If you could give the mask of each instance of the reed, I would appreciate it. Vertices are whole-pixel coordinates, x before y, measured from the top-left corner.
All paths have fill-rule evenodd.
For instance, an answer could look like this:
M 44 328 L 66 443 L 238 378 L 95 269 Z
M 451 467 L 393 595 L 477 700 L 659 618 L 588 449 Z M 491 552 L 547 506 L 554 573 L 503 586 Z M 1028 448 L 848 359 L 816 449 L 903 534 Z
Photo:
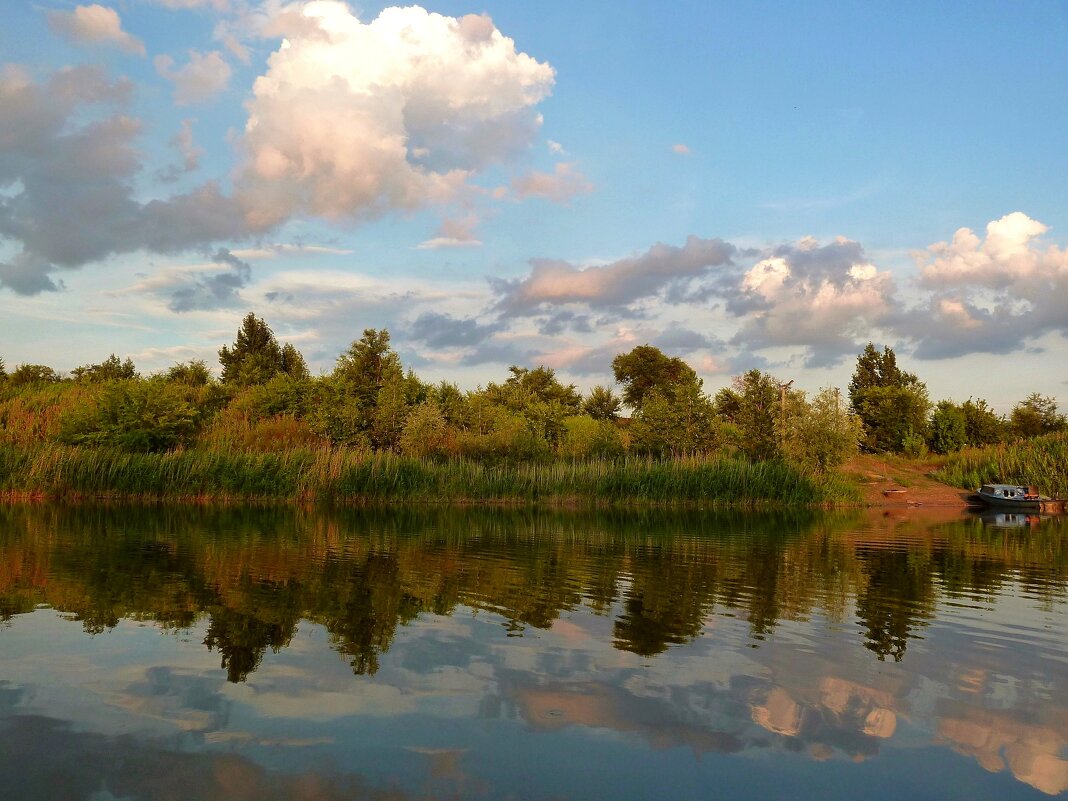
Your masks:
M 1033 439 L 977 448 L 968 448 L 950 456 L 935 477 L 948 484 L 973 489 L 985 483 L 1005 483 L 1038 486 L 1042 492 L 1058 497 L 1068 497 L 1068 433 L 1063 432 Z
M 432 503 L 535 503 L 595 506 L 628 505 L 670 506 L 675 505 L 762 508 L 858 501 L 856 490 L 837 476 L 810 476 L 782 462 L 751 463 L 729 457 L 659 461 L 643 459 L 535 462 L 486 464 L 462 460 L 437 461 L 340 448 L 296 449 L 260 452 L 200 448 L 159 453 L 132 453 L 116 450 L 46 444 L 31 448 L 0 445 L 0 491 L 40 493 L 56 497 L 94 495 L 155 498 L 306 500 L 345 503 L 425 502 Z

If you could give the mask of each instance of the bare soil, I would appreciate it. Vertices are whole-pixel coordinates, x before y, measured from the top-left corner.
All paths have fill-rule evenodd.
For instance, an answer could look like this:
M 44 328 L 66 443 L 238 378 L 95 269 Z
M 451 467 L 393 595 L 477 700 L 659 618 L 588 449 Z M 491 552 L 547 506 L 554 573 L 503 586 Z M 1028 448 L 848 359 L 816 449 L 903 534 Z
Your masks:
M 955 488 L 935 480 L 929 475 L 939 469 L 941 461 L 934 459 L 919 461 L 902 459 L 898 457 L 875 455 L 860 455 L 844 466 L 844 472 L 855 480 L 864 492 L 864 499 L 867 506 L 885 508 L 935 508 L 964 510 L 968 505 L 967 498 L 973 491 Z

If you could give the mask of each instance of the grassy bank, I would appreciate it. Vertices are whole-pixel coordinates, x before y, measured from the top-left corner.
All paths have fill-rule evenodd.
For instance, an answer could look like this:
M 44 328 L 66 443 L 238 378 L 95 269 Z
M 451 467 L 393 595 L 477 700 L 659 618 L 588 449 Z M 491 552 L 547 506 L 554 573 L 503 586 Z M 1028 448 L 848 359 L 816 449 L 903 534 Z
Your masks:
M 1060 497 L 1068 497 L 1068 433 L 1059 433 L 1020 442 L 966 449 L 950 456 L 945 465 L 935 476 L 943 482 L 966 489 L 973 489 L 982 484 L 995 482 L 1037 486 L 1045 493 Z
M 181 498 L 271 500 L 307 500 L 344 503 L 424 502 L 429 503 L 534 503 L 603 506 L 614 505 L 760 507 L 854 503 L 860 500 L 855 487 L 836 475 L 810 476 L 782 462 L 752 463 L 732 457 L 659 461 L 641 459 L 485 464 L 459 460 L 437 461 L 338 448 L 300 449 L 263 453 L 194 449 L 153 454 L 131 453 L 108 449 L 44 445 L 33 447 L 0 446 L 0 491 L 57 497 L 106 496 L 133 498 Z

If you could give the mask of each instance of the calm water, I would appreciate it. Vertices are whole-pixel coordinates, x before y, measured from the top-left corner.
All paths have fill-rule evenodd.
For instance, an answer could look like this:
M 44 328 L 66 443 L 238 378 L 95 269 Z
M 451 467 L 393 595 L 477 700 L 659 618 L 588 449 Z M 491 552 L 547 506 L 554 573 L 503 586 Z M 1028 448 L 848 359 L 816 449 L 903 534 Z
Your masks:
M 312 513 L 298 511 L 0 507 L 0 796 L 6 799 L 283 800 L 501 798 L 530 799 L 1016 799 L 1068 795 L 1068 526 L 1056 520 L 1018 527 L 989 525 L 977 518 L 935 522 L 856 515 L 564 514 L 485 510 Z

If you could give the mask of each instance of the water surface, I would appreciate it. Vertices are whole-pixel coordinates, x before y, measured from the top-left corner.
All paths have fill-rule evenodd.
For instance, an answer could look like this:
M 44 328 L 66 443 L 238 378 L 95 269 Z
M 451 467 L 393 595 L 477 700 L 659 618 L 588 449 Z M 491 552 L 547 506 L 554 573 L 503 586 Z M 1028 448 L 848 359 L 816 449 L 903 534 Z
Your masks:
M 282 800 L 499 798 L 530 799 L 901 799 L 1017 799 L 1068 795 L 1068 529 L 1062 521 L 1014 518 L 935 521 L 849 514 L 570 513 L 440 509 L 357 512 L 20 506 L 0 508 L 0 787 L 13 799 L 276 799 Z

